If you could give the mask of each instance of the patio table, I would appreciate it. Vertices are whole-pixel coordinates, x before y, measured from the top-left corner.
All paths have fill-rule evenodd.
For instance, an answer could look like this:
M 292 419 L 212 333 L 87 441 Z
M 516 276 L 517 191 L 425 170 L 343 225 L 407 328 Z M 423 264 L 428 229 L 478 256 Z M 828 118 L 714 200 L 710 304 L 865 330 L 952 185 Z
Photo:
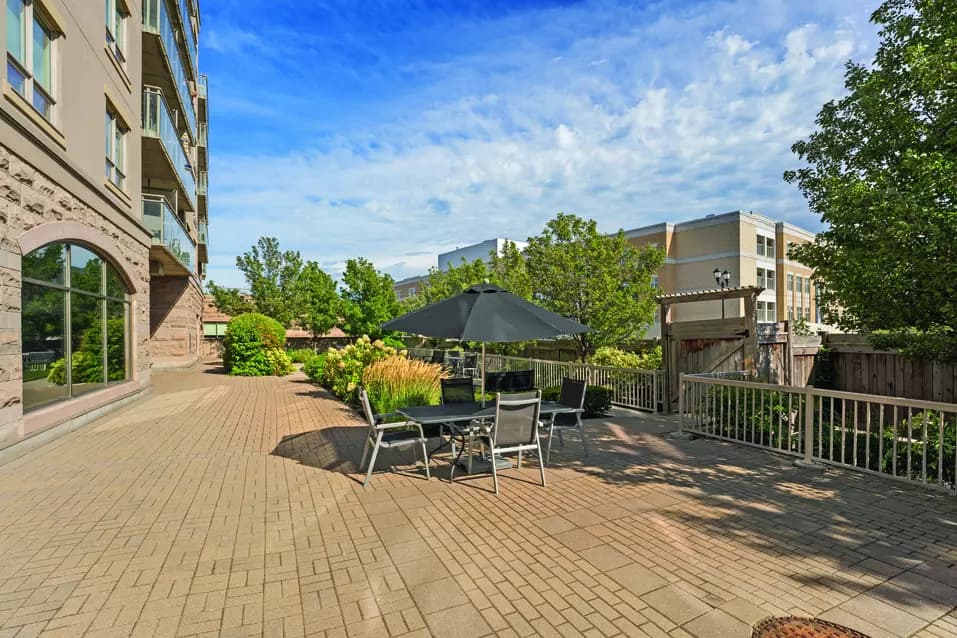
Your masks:
M 429 406 L 420 406 L 399 408 L 395 411 L 409 420 L 424 426 L 437 424 L 451 426 L 450 439 L 431 452 L 430 457 L 451 442 L 451 437 L 459 436 L 463 444 L 469 443 L 469 455 L 466 461 L 466 471 L 471 475 L 474 461 L 471 452 L 471 444 L 480 427 L 473 424 L 477 421 L 494 419 L 495 413 L 495 404 L 484 406 L 477 403 L 458 403 Z M 540 418 L 551 417 L 556 414 L 574 412 L 576 409 L 551 401 L 541 401 Z M 495 468 L 511 467 L 510 461 L 499 459 Z M 482 459 L 481 463 L 488 463 Z

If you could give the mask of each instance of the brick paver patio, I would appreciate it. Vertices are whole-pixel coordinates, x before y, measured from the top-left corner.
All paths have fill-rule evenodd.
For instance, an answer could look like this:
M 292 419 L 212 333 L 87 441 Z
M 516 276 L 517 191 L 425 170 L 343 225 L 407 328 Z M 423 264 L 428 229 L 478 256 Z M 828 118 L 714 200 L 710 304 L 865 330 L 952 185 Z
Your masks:
M 0 468 L 0 635 L 392 635 L 478 636 L 493 633 L 503 635 L 750 636 L 750 624 L 770 614 L 818 615 L 878 636 L 957 636 L 957 507 L 953 497 L 836 469 L 820 475 L 793 468 L 784 457 L 712 441 L 668 441 L 661 436 L 674 422 L 625 414 L 587 424 L 594 452 L 583 464 L 575 435 L 553 455 L 544 490 L 534 468 L 503 472 L 499 498 L 485 476 L 449 486 L 447 461 L 437 458 L 431 483 L 412 465 L 378 473 L 365 491 L 353 472 L 365 431 L 354 413 L 298 376 L 282 379 L 227 378 L 211 366 L 194 372 L 156 374 L 152 395 Z

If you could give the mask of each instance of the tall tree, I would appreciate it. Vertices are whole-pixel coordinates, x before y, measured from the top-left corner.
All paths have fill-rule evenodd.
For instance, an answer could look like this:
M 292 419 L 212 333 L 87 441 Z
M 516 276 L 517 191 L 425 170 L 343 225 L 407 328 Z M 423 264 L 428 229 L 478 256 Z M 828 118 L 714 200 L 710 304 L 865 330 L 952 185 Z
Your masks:
M 392 277 L 376 270 L 371 262 L 362 257 L 348 260 L 341 282 L 342 288 L 341 293 L 342 305 L 341 309 L 343 330 L 349 335 L 360 335 L 365 334 L 373 337 L 382 336 L 381 325 L 399 314 L 399 303 L 393 287 L 394 281 Z
M 311 333 L 314 341 L 331 330 L 338 322 L 340 305 L 335 282 L 332 277 L 322 270 L 315 261 L 307 261 L 298 278 L 295 298 L 296 320 L 301 327 Z
M 261 237 L 249 251 L 236 258 L 236 265 L 244 275 L 249 289 L 249 296 L 245 299 L 238 289 L 221 288 L 211 281 L 207 285 L 219 310 L 228 314 L 237 314 L 237 310 L 248 311 L 253 309 L 278 321 L 288 328 L 297 317 L 296 305 L 297 280 L 304 266 L 299 251 L 281 251 L 278 240 L 273 237 Z
M 555 312 L 577 320 L 592 328 L 593 332 L 574 336 L 583 361 L 600 346 L 620 344 L 641 337 L 654 319 L 655 306 L 652 277 L 663 263 L 664 254 L 661 249 L 650 247 L 637 248 L 627 241 L 622 230 L 612 236 L 599 233 L 595 220 L 586 220 L 576 216 L 562 213 L 548 223 L 540 235 L 531 238 L 524 251 L 533 297 Z
M 508 291 L 527 300 L 532 299 L 533 286 L 529 275 L 525 256 L 513 241 L 506 241 L 500 254 L 492 251 L 488 267 L 490 281 Z
M 846 329 L 868 332 L 885 329 L 883 344 L 911 349 L 912 353 L 957 359 L 957 198 L 957 4 L 951 0 L 887 0 L 873 13 L 871 21 L 880 26 L 880 44 L 870 68 L 848 61 L 844 78 L 848 96 L 824 105 L 816 118 L 817 130 L 791 148 L 808 165 L 785 173 L 785 179 L 801 188 L 811 207 L 828 226 L 814 242 L 792 250 L 792 257 L 811 267 L 823 288 L 821 296 L 829 320 Z

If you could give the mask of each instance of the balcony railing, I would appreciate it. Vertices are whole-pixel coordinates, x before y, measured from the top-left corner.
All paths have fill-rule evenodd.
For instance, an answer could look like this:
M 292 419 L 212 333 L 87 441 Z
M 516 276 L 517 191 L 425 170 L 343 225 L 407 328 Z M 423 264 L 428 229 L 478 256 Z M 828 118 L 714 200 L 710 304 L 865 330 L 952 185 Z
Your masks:
M 151 231 L 154 245 L 161 245 L 185 267 L 191 272 L 195 271 L 195 261 L 196 247 L 183 224 L 162 196 L 143 195 L 143 223 Z
M 189 129 L 190 136 L 195 140 L 196 132 L 196 116 L 192 101 L 187 78 L 176 41 L 175 31 L 169 15 L 169 11 L 165 0 L 147 0 L 144 10 L 144 30 L 159 35 L 167 59 L 171 67 L 176 88 Z
M 207 196 L 208 176 L 206 171 L 198 171 L 198 179 L 196 191 L 198 195 Z
M 145 87 L 143 97 L 143 132 L 145 136 L 159 138 L 182 184 L 190 199 L 194 199 L 196 190 L 196 183 L 185 151 L 180 140 L 167 104 L 161 92 L 151 87 Z
M 208 222 L 199 222 L 198 227 L 198 239 L 199 243 L 204 245 L 208 245 Z
M 207 99 L 208 87 L 208 80 L 206 74 L 198 74 L 198 80 L 197 87 L 198 97 L 203 99 Z
M 200 123 L 198 126 L 198 138 L 197 142 L 198 146 L 204 147 L 208 147 L 208 123 Z
M 179 10 L 181 19 L 183 26 L 183 35 L 190 61 L 191 76 L 195 78 L 198 72 L 198 62 L 196 40 L 196 34 L 193 29 L 189 11 L 185 0 L 179 0 Z

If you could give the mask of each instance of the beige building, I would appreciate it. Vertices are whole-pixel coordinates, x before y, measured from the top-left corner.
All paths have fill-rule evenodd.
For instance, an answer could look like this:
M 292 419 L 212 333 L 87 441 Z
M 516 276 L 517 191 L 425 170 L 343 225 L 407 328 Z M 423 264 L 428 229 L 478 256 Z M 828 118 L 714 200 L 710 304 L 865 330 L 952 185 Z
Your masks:
M 0 348 L 0 448 L 59 426 L 73 426 L 89 415 L 137 394 L 148 385 L 151 367 L 191 365 L 198 357 L 201 334 L 202 295 L 199 288 L 207 258 L 207 119 L 205 78 L 198 73 L 197 47 L 200 18 L 196 0 L 5 0 L 0 26 L 5 38 L 5 64 L 0 76 Z
M 665 262 L 658 274 L 657 285 L 664 294 L 717 288 L 714 272 L 729 273 L 729 286 L 759 286 L 764 288 L 757 302 L 758 323 L 766 323 L 803 318 L 813 327 L 823 327 L 821 314 L 816 302 L 816 291 L 810 269 L 788 258 L 788 250 L 794 245 L 813 241 L 815 234 L 784 222 L 776 221 L 760 213 L 735 211 L 677 223 L 663 223 L 626 231 L 625 235 L 635 246 L 654 245 L 665 248 Z M 677 305 L 672 308 L 672 319 L 676 321 L 742 316 L 744 309 L 742 301 L 725 301 L 723 309 L 717 307 L 718 302 L 710 301 Z M 647 337 L 660 336 L 660 327 L 656 322 Z
M 422 291 L 428 280 L 427 274 L 410 277 L 394 282 L 393 287 L 399 300 L 414 296 Z

